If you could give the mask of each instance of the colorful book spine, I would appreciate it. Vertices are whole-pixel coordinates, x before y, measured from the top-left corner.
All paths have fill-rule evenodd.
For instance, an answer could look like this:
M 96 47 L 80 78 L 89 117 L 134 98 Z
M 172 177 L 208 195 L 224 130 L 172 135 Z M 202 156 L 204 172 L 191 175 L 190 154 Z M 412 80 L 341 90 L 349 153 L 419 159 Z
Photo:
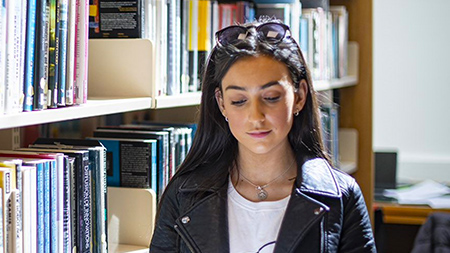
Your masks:
M 37 202 L 37 252 L 44 252 L 45 231 L 44 226 L 44 213 L 45 209 L 44 205 L 45 201 L 44 198 L 45 196 L 44 191 L 45 193 L 44 176 L 44 171 L 46 170 L 46 166 L 48 166 L 44 163 L 40 163 L 42 164 L 37 164 L 36 169 L 37 167 L 36 173 L 36 180 L 37 198 L 36 196 Z
M 78 185 L 79 193 L 78 191 L 79 201 L 78 205 L 79 211 L 79 251 L 82 253 L 91 253 L 92 237 L 91 210 L 91 185 L 92 181 L 91 176 L 91 170 L 89 166 L 89 156 L 87 152 L 83 159 L 83 167 L 78 176 L 80 185 Z
M 68 14 L 69 0 L 58 0 L 59 24 L 59 46 L 58 73 L 59 73 L 58 77 L 57 90 L 58 88 L 57 105 L 60 106 L 66 106 L 66 84 L 67 80 L 66 75 L 68 46 Z
M 44 187 L 43 192 L 44 209 L 43 218 L 44 224 L 43 222 L 44 230 L 44 252 L 50 252 L 51 236 L 51 219 L 51 215 L 50 211 L 51 205 L 51 186 L 50 175 L 52 166 L 50 161 L 49 163 L 45 164 L 43 174 L 43 183 Z
M 37 0 L 28 0 L 27 13 L 26 36 L 25 61 L 25 69 L 24 92 L 24 96 L 23 111 L 33 111 L 34 83 L 35 67 L 35 63 L 36 29 L 36 12 Z
M 50 0 L 49 25 L 49 60 L 48 83 L 48 95 L 47 108 L 56 108 L 57 104 L 58 91 L 57 86 L 58 76 L 59 50 L 58 35 L 59 33 L 57 15 L 58 12 L 57 7 L 57 0 Z
M 37 47 L 35 56 L 36 60 L 34 95 L 34 99 L 33 110 L 42 110 L 47 108 L 48 75 L 48 68 L 49 46 L 49 13 L 50 9 L 49 0 L 39 0 L 37 7 L 37 14 L 36 31 L 37 29 L 36 47 Z
M 16 190 L 14 191 L 13 198 L 14 211 L 12 217 L 13 224 L 12 228 L 13 228 L 12 248 L 12 252 L 23 252 L 23 211 L 22 207 L 23 203 L 23 188 L 22 183 L 23 177 L 22 170 L 23 172 L 22 165 L 21 161 L 16 164 L 16 169 L 15 173 L 16 177 Z
M 5 164 L 0 163 L 0 188 L 2 188 L 2 193 L 3 193 L 2 197 L 3 201 L 2 203 L 3 209 L 2 216 L 3 224 L 3 248 L 9 250 L 9 246 L 10 242 L 8 239 L 10 232 L 11 227 L 9 223 L 10 219 L 9 215 L 11 210 L 11 194 L 12 190 L 11 183 L 12 178 L 10 168 L 5 168 Z

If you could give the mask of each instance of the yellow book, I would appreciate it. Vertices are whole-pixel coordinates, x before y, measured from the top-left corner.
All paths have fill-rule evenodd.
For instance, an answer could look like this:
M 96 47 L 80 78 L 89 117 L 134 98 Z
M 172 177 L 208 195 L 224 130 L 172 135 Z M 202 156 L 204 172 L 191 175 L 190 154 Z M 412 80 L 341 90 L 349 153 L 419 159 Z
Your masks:
M 211 50 L 210 32 L 211 22 L 211 2 L 208 0 L 202 0 L 198 1 L 198 51 L 207 51 L 207 52 Z
M 11 203 L 12 199 L 12 193 L 15 189 L 16 185 L 15 184 L 16 164 L 12 161 L 0 161 L 0 188 L 2 188 L 2 202 L 3 208 L 2 212 L 3 242 L 3 247 L 7 252 L 12 242 L 12 237 L 13 233 L 12 228 L 12 208 L 13 203 Z

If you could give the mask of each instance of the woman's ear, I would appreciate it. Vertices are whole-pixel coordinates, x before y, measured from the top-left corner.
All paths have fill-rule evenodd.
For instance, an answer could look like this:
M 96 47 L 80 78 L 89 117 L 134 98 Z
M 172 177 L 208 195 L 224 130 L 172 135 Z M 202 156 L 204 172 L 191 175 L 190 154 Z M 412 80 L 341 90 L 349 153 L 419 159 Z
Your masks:
M 308 85 L 305 79 L 302 79 L 299 84 L 299 86 L 295 93 L 295 97 L 294 112 L 296 114 L 302 110 L 306 102 L 308 91 Z
M 223 96 L 221 91 L 219 87 L 218 86 L 215 90 L 215 98 L 217 103 L 220 110 L 224 116 L 225 117 L 226 117 L 225 113 L 225 109 L 224 105 Z

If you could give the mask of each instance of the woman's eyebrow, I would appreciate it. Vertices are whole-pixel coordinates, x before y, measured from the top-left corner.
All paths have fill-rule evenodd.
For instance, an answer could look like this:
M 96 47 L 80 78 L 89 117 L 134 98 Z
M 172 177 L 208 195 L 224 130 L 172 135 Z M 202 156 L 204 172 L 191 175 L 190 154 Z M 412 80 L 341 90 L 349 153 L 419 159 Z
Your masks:
M 267 83 L 260 87 L 262 88 L 259 89 L 265 89 L 275 85 L 279 85 L 280 84 L 279 81 L 271 81 Z M 229 89 L 245 91 L 247 89 L 245 88 L 240 86 L 234 85 L 231 85 L 227 86 L 225 90 L 229 90 Z

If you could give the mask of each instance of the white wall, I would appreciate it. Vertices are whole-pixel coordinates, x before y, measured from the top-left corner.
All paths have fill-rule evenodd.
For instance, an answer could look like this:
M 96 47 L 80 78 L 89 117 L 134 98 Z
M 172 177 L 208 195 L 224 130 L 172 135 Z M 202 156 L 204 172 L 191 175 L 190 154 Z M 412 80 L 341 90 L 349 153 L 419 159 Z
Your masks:
M 450 14 L 450 0 L 431 0 L 427 1 L 419 0 L 373 0 L 373 57 L 374 61 L 373 92 L 373 136 L 374 150 L 393 149 L 398 149 L 398 180 L 418 180 L 429 178 L 440 181 L 450 182 Z

